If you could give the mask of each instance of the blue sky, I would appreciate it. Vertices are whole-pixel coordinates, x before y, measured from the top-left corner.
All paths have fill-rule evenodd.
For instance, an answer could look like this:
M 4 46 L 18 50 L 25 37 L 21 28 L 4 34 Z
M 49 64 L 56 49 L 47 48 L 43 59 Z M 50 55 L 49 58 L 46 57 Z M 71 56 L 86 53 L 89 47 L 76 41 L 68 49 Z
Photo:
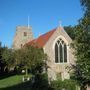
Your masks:
M 8 45 L 6 46 L 11 47 L 13 42 L 13 39 L 15 34 L 16 26 L 21 25 L 21 26 L 24 25 L 26 26 L 28 23 L 28 15 L 30 18 L 30 26 L 32 26 L 32 30 L 34 34 L 34 37 L 38 37 L 40 33 L 41 34 L 42 34 L 58 26 L 60 21 L 62 22 L 62 26 L 66 26 L 71 25 L 73 26 L 77 24 L 79 19 L 83 16 L 82 7 L 80 5 L 80 0 L 0 0 L 0 40 L 2 43 L 2 45 Z

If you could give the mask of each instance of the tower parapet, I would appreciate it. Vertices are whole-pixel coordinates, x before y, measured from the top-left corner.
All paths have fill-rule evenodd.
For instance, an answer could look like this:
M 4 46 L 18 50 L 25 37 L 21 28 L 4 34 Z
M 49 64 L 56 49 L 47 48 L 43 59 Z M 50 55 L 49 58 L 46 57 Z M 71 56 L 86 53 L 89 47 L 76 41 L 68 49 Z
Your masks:
M 19 49 L 26 43 L 31 40 L 33 40 L 33 37 L 32 28 L 27 26 L 17 26 L 16 28 L 16 32 L 13 43 L 13 49 Z

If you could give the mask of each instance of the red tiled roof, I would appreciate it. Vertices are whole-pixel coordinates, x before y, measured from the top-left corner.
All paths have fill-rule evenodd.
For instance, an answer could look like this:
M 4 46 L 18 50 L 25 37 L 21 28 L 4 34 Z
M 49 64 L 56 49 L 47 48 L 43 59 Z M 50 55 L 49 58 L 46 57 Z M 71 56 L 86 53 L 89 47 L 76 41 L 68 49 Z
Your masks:
M 57 29 L 54 29 L 50 31 L 45 34 L 42 35 L 38 37 L 38 38 L 31 41 L 25 44 L 28 45 L 34 46 L 42 48 L 47 42 L 52 35 L 56 30 Z

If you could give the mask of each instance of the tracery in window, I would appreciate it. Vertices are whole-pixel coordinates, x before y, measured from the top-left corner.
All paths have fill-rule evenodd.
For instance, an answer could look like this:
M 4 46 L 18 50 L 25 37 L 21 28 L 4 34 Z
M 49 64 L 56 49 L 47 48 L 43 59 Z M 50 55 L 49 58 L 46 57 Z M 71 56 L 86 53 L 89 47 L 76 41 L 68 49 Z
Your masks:
M 62 39 L 58 39 L 56 43 L 55 44 L 55 62 L 58 63 L 66 63 L 67 61 L 67 45 L 66 44 Z

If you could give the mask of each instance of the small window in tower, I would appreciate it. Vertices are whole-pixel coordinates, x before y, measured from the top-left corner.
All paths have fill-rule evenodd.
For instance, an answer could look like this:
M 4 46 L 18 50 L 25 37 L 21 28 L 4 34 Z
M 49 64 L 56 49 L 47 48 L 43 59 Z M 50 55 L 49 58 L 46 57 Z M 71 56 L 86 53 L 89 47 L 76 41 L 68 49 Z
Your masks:
M 24 36 L 27 36 L 27 32 L 24 32 Z
M 21 49 L 23 46 L 23 44 L 21 44 Z

